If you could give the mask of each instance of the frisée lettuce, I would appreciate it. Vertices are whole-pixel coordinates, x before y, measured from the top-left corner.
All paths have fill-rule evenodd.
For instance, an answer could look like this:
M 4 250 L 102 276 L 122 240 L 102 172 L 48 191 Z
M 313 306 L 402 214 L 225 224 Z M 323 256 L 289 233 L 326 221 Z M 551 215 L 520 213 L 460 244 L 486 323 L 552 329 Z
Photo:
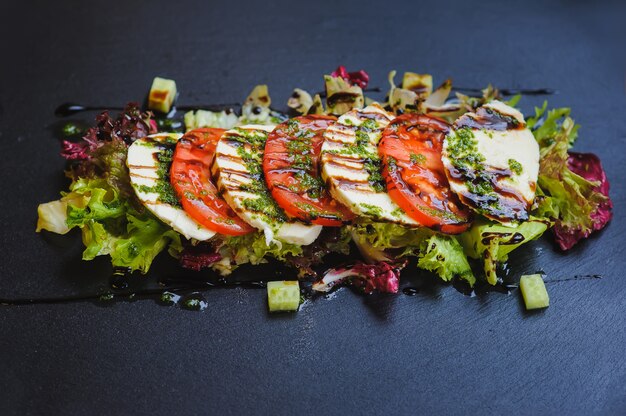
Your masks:
M 180 236 L 172 229 L 159 221 L 146 210 L 137 210 L 126 200 L 120 199 L 119 191 L 112 187 L 103 179 L 88 179 L 82 178 L 70 184 L 70 192 L 64 193 L 61 199 L 40 206 L 37 231 L 45 230 L 65 233 L 74 228 L 80 228 L 85 249 L 83 253 L 83 260 L 91 260 L 100 255 L 110 255 L 113 266 L 128 268 L 133 271 L 148 272 L 152 262 L 159 253 L 167 248 L 172 255 L 177 255 L 182 249 Z
M 570 111 L 566 108 L 556 109 L 546 112 L 546 103 L 543 107 L 535 109 L 535 116 L 529 119 L 529 126 L 534 127 L 533 133 L 540 146 L 541 157 L 538 184 L 538 202 L 534 215 L 543 219 L 556 222 L 553 229 L 556 241 L 563 250 L 569 249 L 580 240 L 587 237 L 594 231 L 602 229 L 612 217 L 612 204 L 608 195 L 609 184 L 599 159 L 593 154 L 582 154 L 570 153 L 569 149 L 577 139 L 579 127 L 569 115 Z

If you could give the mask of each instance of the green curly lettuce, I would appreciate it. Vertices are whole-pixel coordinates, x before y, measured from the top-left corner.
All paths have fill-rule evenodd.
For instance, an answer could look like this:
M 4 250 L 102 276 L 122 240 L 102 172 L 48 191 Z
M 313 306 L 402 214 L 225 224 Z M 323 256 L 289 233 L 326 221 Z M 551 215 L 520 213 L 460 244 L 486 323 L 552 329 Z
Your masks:
M 526 121 L 527 127 L 531 129 L 542 151 L 542 158 L 546 149 L 558 140 L 557 136 L 565 135 L 567 140 L 567 147 L 571 148 L 577 139 L 580 125 L 574 123 L 570 116 L 571 108 L 555 108 L 547 111 L 547 101 L 544 101 L 542 107 L 536 107 L 534 116 L 529 117 Z
M 375 222 L 371 223 L 354 225 L 350 227 L 353 240 L 361 252 L 368 261 L 386 261 L 390 260 L 394 257 L 402 257 L 413 254 L 418 251 L 423 241 L 432 235 L 432 231 L 424 227 L 416 228 L 409 228 L 393 223 L 382 223 Z
M 408 228 L 394 223 L 371 223 L 352 226 L 352 236 L 357 246 L 366 259 L 371 262 L 384 261 L 391 261 L 402 257 L 413 256 L 418 258 L 418 267 L 436 273 L 443 281 L 449 281 L 456 276 L 460 277 L 468 281 L 472 286 L 475 282 L 475 278 L 461 246 L 455 237 L 438 234 L 426 227 L 414 228 Z
M 155 257 L 166 248 L 173 256 L 182 250 L 180 236 L 169 227 L 162 223 L 146 210 L 138 211 L 125 199 L 121 198 L 120 192 L 104 179 L 89 179 L 81 178 L 71 184 L 69 193 L 64 193 L 61 199 L 40 205 L 37 231 L 45 230 L 57 233 L 64 234 L 74 228 L 80 228 L 85 249 L 82 256 L 84 260 L 91 260 L 98 256 L 105 255 L 111 256 L 113 266 L 124 267 L 146 273 Z
M 418 256 L 418 267 L 427 270 L 431 271 L 436 274 L 444 281 L 449 281 L 457 276 L 465 280 L 473 286 L 476 280 L 462 246 L 455 237 L 446 235 L 434 234 L 429 238 L 422 242 Z
M 271 258 L 283 261 L 287 260 L 288 258 L 300 256 L 303 252 L 302 246 L 273 240 L 268 244 L 264 233 L 259 231 L 244 235 L 224 237 L 216 251 L 222 259 L 211 264 L 211 268 L 223 275 L 231 274 L 235 269 L 244 264 L 249 263 L 253 265 L 265 263 Z
M 222 250 L 226 248 L 228 257 L 232 258 L 236 264 L 241 264 L 245 263 L 258 264 L 266 261 L 265 258 L 270 257 L 283 261 L 289 256 L 299 256 L 302 252 L 302 246 L 278 241 L 273 239 L 268 246 L 264 232 L 255 232 L 245 235 L 225 238 Z
M 540 146 L 540 166 L 537 191 L 538 199 L 533 215 L 555 223 L 553 230 L 557 242 L 563 250 L 569 249 L 579 240 L 587 237 L 594 231 L 603 228 L 611 217 L 610 210 L 612 206 L 608 194 L 608 182 L 597 157 L 590 155 L 577 155 L 597 162 L 592 175 L 590 161 L 584 164 L 588 170 L 578 168 L 577 172 L 572 171 L 576 168 L 576 154 L 567 152 L 578 137 L 579 127 L 570 116 L 570 108 L 558 108 L 546 112 L 547 103 L 541 107 L 535 109 L 535 116 L 529 118 L 528 125 L 534 128 L 533 133 Z M 580 176 L 586 173 L 586 177 Z
M 465 254 L 471 258 L 484 260 L 484 270 L 487 281 L 494 286 L 498 282 L 497 269 L 498 264 L 506 261 L 509 253 L 524 243 L 537 239 L 547 230 L 548 226 L 545 221 L 532 218 L 528 221 L 516 225 L 508 226 L 503 225 L 483 219 L 478 220 L 465 232 L 458 236 L 459 241 L 464 250 Z

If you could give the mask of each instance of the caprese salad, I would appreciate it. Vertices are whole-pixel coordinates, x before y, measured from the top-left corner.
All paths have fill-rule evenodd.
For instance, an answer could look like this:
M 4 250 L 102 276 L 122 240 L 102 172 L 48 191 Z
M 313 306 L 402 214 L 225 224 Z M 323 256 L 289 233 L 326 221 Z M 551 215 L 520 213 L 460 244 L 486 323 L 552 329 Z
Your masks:
M 184 114 L 184 132 L 163 121 L 177 116 L 173 104 L 177 93 L 174 81 L 156 78 L 149 96 L 149 109 L 167 116 L 155 119 L 132 103 L 115 118 L 105 111 L 80 140 L 65 139 L 62 154 L 69 161 L 67 175 L 73 181 L 59 200 L 40 204 L 37 229 L 63 234 L 76 227 L 81 229 L 86 261 L 100 255 L 110 255 L 113 265 L 147 273 L 155 256 L 166 249 L 185 267 L 197 270 L 209 268 L 225 276 L 244 263 L 258 264 L 274 258 L 291 266 L 299 279 L 313 281 L 313 290 L 326 291 L 339 284 L 353 284 L 365 291 L 398 292 L 400 270 L 410 257 L 418 267 L 433 272 L 444 280 L 463 279 L 472 286 L 478 278 L 497 285 L 499 267 L 513 250 L 552 229 L 558 244 L 564 251 L 606 225 L 612 216 L 606 176 L 596 155 L 570 152 L 579 131 L 566 108 L 548 110 L 545 105 L 527 118 L 515 107 L 519 96 L 505 102 L 491 86 L 480 96 L 451 95 L 452 83 L 448 80 L 434 90 L 431 75 L 406 73 L 398 86 L 390 73 L 390 89 L 384 102 L 375 102 L 363 94 L 370 77 L 363 71 L 349 73 L 342 66 L 325 78 L 325 93 L 313 95 L 297 88 L 289 100 L 289 115 L 273 110 L 266 86 L 256 86 L 238 112 L 197 110 Z M 316 271 L 327 253 L 350 253 L 351 247 L 357 247 L 361 259 L 318 276 Z

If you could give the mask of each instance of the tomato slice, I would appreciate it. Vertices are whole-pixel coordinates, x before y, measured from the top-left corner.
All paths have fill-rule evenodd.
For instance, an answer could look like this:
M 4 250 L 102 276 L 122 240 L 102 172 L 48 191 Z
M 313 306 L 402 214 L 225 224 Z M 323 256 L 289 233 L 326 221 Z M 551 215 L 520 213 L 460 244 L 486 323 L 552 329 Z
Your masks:
M 210 167 L 214 157 L 217 143 L 225 130 L 216 128 L 201 128 L 189 131 L 177 142 L 170 173 L 170 180 L 175 192 L 180 199 L 184 210 L 195 220 L 207 228 L 218 233 L 228 235 L 244 235 L 256 230 L 241 219 L 237 215 L 219 195 L 216 187 L 211 180 Z
M 386 182 L 389 195 L 410 217 L 424 226 L 449 234 L 457 234 L 463 232 L 470 226 L 472 218 L 470 210 L 462 204 L 449 187 L 441 157 L 444 138 L 451 128 L 444 120 L 428 116 L 408 113 L 397 117 L 385 129 L 378 147 L 379 154 L 382 160 L 382 172 Z
M 263 162 L 263 169 L 266 182 L 274 199 L 287 214 L 302 221 L 319 225 L 335 227 L 340 226 L 351 220 L 354 216 L 349 210 L 331 197 L 321 178 L 318 165 L 324 132 L 328 126 L 336 121 L 334 117 L 315 115 L 295 117 L 280 124 L 269 134 L 266 144 Z

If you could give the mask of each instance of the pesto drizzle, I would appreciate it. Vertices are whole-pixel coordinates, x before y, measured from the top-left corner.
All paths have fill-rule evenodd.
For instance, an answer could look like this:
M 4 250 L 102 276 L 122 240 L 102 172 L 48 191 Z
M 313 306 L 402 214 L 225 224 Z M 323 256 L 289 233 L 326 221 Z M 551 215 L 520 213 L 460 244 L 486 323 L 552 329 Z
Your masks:
M 158 178 L 155 185 L 151 186 L 143 185 L 136 186 L 140 192 L 149 193 L 154 193 L 158 194 L 157 201 L 162 203 L 171 205 L 179 208 L 183 208 L 179 199 L 176 195 L 170 181 L 170 170 L 173 159 L 174 149 L 172 146 L 170 141 L 166 141 L 167 145 L 158 145 L 158 151 L 154 153 L 155 160 L 157 164 L 157 171 L 156 171 Z
M 382 168 L 381 160 L 377 152 L 376 145 L 381 133 L 379 124 L 375 120 L 369 119 L 362 122 L 359 126 L 355 126 L 351 120 L 347 119 L 342 123 L 355 129 L 355 141 L 354 146 L 346 147 L 339 150 L 330 150 L 325 153 L 345 155 L 356 155 L 361 157 L 364 169 L 368 174 L 368 182 L 375 192 L 380 193 L 386 190 L 384 179 L 381 172 Z M 376 143 L 372 143 L 370 133 L 379 136 L 375 139 Z
M 484 156 L 478 152 L 476 139 L 470 128 L 465 127 L 457 130 L 448 136 L 448 144 L 447 148 L 451 162 L 455 168 L 462 174 L 465 179 L 465 183 L 470 193 L 480 196 L 482 203 L 487 207 L 478 207 L 479 209 L 490 208 L 483 211 L 489 212 L 493 209 L 499 209 L 499 200 L 498 195 L 495 191 L 490 175 L 483 164 L 485 160 Z
M 242 129 L 236 129 L 238 134 L 228 136 L 228 140 L 232 142 L 237 148 L 237 153 L 241 158 L 252 180 L 249 184 L 240 185 L 239 190 L 255 194 L 255 198 L 246 198 L 242 200 L 242 204 L 246 209 L 264 217 L 271 224 L 277 222 L 286 222 L 288 219 L 283 211 L 272 197 L 270 192 L 265 183 L 262 167 L 262 160 L 265 143 L 267 139 L 267 133 L 258 131 L 253 131 Z

